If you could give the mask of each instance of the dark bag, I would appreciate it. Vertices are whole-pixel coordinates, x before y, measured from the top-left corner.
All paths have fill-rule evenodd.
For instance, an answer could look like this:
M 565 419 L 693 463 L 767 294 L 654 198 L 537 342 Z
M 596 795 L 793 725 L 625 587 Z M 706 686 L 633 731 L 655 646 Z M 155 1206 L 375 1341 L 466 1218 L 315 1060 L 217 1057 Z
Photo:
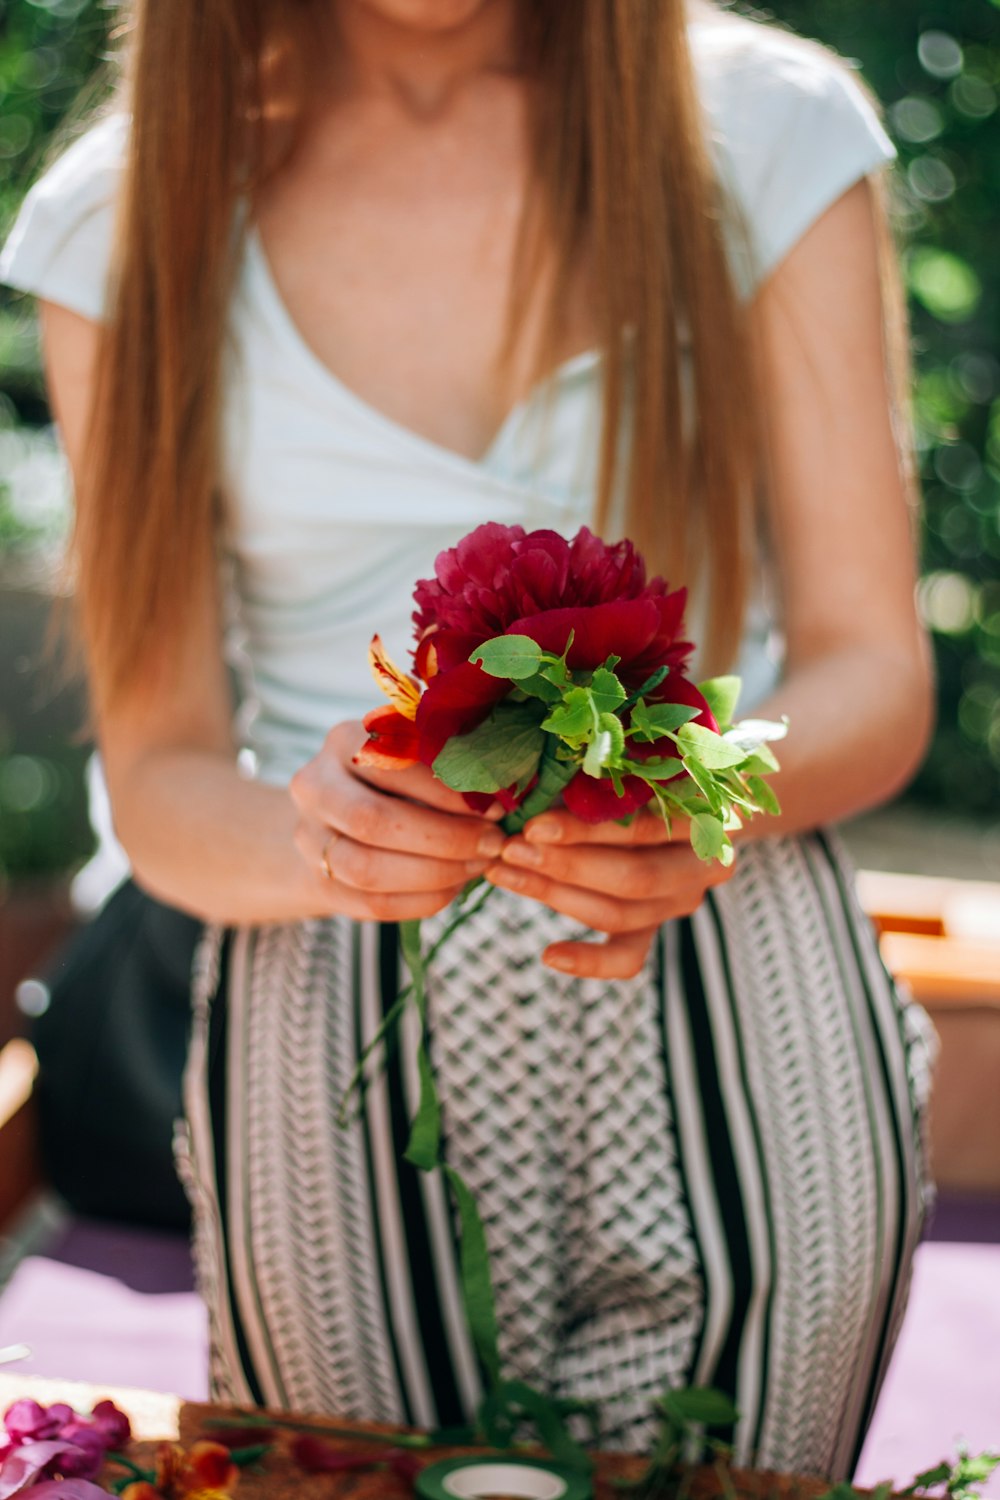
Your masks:
M 181 1111 L 181 1082 L 190 1025 L 190 977 L 193 953 L 203 926 L 197 919 L 158 902 L 128 879 L 56 957 L 47 976 L 51 997 L 49 1008 L 35 1023 L 33 1040 L 39 1057 L 38 1096 L 42 1155 L 48 1178 L 74 1211 L 84 1215 L 173 1229 L 189 1228 L 189 1205 L 173 1169 L 172 1124 Z

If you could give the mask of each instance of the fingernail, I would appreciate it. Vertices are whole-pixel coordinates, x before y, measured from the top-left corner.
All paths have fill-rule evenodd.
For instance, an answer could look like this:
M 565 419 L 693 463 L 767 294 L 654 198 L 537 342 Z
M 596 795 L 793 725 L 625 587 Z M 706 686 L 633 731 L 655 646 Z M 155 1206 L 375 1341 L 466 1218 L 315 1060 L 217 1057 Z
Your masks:
M 478 845 L 478 852 L 484 859 L 493 859 L 499 856 L 504 848 L 505 840 L 504 835 L 497 829 L 491 828 L 481 835 Z
M 562 835 L 561 827 L 557 820 L 542 816 L 529 822 L 525 829 L 525 837 L 534 841 L 547 843 L 559 841 Z
M 515 891 L 520 889 L 526 884 L 526 876 L 516 869 L 511 869 L 499 863 L 486 871 L 486 878 L 493 883 Z
M 534 848 L 522 841 L 512 841 L 507 843 L 502 852 L 502 857 L 505 862 L 534 867 L 541 864 L 543 857 L 542 851 Z
M 577 966 L 575 959 L 571 956 L 560 954 L 554 954 L 552 955 L 546 955 L 545 962 L 549 966 L 568 973 L 576 972 Z

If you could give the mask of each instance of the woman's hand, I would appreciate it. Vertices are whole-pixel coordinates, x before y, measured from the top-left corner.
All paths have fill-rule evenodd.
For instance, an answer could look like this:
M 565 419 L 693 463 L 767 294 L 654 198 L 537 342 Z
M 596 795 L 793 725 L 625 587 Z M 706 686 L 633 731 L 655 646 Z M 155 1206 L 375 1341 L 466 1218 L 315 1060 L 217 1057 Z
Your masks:
M 542 956 L 544 963 L 560 971 L 595 978 L 631 978 L 641 970 L 658 926 L 665 920 L 690 914 L 699 905 L 707 889 L 728 879 L 735 867 L 699 861 L 687 841 L 687 824 L 674 819 L 671 835 L 660 817 L 641 812 L 628 827 L 612 823 L 589 825 L 562 810 L 544 813 L 528 823 L 523 836 L 507 840 L 500 861 L 486 870 L 486 878 L 500 887 L 532 898 L 573 919 L 610 935 L 605 943 L 563 942 L 550 945 Z
M 460 795 L 447 788 L 423 766 L 385 773 L 354 765 L 353 758 L 367 736 L 360 722 L 343 722 L 329 732 L 321 752 L 295 775 L 289 789 L 299 815 L 294 844 L 315 878 L 320 909 L 362 920 L 402 921 L 432 916 L 456 897 L 468 881 L 482 874 L 503 848 L 503 835 L 491 820 L 471 813 Z

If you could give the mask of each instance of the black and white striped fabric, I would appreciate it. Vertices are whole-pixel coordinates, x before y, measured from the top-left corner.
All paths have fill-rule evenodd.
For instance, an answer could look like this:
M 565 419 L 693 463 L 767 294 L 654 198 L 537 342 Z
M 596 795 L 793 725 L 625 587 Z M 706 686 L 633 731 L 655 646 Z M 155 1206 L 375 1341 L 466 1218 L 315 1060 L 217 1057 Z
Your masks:
M 851 1472 L 899 1325 L 928 1193 L 922 1134 L 934 1038 L 923 1012 L 900 997 L 884 969 L 836 837 L 823 833 L 745 846 L 733 879 L 709 895 L 693 917 L 666 924 L 645 971 L 632 982 L 577 981 L 543 968 L 537 955 L 571 928 L 564 918 L 500 890 L 443 948 L 430 973 L 430 1053 L 442 1100 L 446 1156 L 476 1194 L 490 1246 L 505 1370 L 551 1390 L 600 1402 L 604 1447 L 642 1448 L 650 1442 L 652 1400 L 668 1386 L 711 1383 L 733 1394 L 741 1414 L 734 1436 L 739 1461 L 839 1478 Z M 212 1320 L 212 1387 L 217 1398 L 428 1426 L 468 1419 L 484 1388 L 459 1299 L 456 1224 L 439 1173 L 419 1174 L 401 1159 L 416 1093 L 411 1026 L 347 1129 L 337 1127 L 336 1110 L 359 1053 L 398 991 L 396 929 L 335 919 L 205 933 L 196 976 L 196 1020 L 177 1155 L 195 1210 L 197 1268 Z M 428 943 L 445 918 L 424 924 Z

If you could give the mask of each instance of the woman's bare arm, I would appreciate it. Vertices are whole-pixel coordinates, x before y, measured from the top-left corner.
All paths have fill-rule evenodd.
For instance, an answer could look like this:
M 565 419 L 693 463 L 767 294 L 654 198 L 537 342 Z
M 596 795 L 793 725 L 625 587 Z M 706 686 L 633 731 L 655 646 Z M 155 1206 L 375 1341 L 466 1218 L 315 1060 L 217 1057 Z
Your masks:
M 738 839 L 790 834 L 849 816 L 886 800 L 912 776 L 925 750 L 932 721 L 932 676 L 928 644 L 916 612 L 912 526 L 891 418 L 882 340 L 882 317 L 874 222 L 868 187 L 863 180 L 841 197 L 802 238 L 759 292 L 755 306 L 761 329 L 763 376 L 771 393 L 772 524 L 787 643 L 785 679 L 753 716 L 790 718 L 789 736 L 777 747 L 782 769 L 774 784 L 782 804 L 782 816 L 755 818 Z M 564 812 L 552 812 L 529 824 L 525 837 L 508 842 L 502 863 L 487 873 L 497 883 L 535 898 L 613 937 L 603 946 L 563 943 L 549 950 L 548 961 L 574 972 L 612 977 L 634 973 L 642 964 L 653 924 L 694 909 L 719 871 L 700 864 L 682 841 L 669 846 L 661 820 L 646 813 L 625 830 L 613 824 L 588 827 Z
M 231 923 L 282 921 L 342 912 L 359 918 L 395 920 L 427 915 L 441 908 L 488 861 L 478 850 L 484 838 L 495 855 L 502 840 L 498 831 L 469 813 L 460 799 L 420 770 L 398 774 L 389 797 L 371 774 L 362 781 L 350 763 L 364 736 L 360 724 L 334 727 L 321 754 L 297 775 L 290 791 L 250 781 L 238 769 L 232 734 L 232 707 L 222 651 L 219 602 L 214 589 L 190 600 L 184 639 L 177 643 L 176 687 L 151 691 L 138 673 L 135 687 L 97 727 L 116 828 L 140 884 L 162 899 L 203 918 Z M 49 394 L 72 470 L 79 471 L 99 331 L 94 324 L 65 308 L 43 302 L 41 314 Z M 322 870 L 322 852 L 333 830 L 339 835 L 330 853 L 333 881 Z

